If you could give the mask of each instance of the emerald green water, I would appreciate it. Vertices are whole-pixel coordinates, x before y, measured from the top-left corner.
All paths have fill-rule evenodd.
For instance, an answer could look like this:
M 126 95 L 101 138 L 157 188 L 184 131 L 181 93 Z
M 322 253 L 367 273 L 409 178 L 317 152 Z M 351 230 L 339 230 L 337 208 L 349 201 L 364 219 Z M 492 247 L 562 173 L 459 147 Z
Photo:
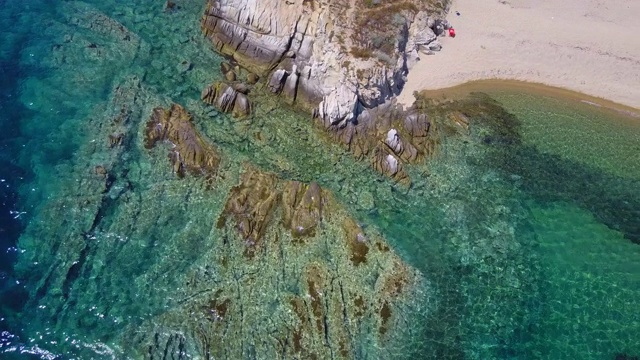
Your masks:
M 603 108 L 573 99 L 561 99 L 545 96 L 519 93 L 515 94 L 493 89 L 489 93 L 504 104 L 507 111 L 516 113 L 522 121 L 520 132 L 525 143 L 534 146 L 543 153 L 560 155 L 567 159 L 581 163 L 588 167 L 594 167 L 619 176 L 637 179 L 640 175 L 640 155 L 640 134 L 637 129 L 640 118 L 640 110 L 633 115 L 616 114 L 615 110 Z
M 455 105 L 463 110 L 485 108 L 484 112 L 470 111 L 470 130 L 444 135 L 437 155 L 426 163 L 408 168 L 414 182 L 410 190 L 391 183 L 322 135 L 305 114 L 261 96 L 253 120 L 236 121 L 199 103 L 199 91 L 211 81 L 220 79 L 219 58 L 200 34 L 198 20 L 204 3 L 184 0 L 176 11 L 164 13 L 162 4 L 144 0 L 132 5 L 96 1 L 49 3 L 33 0 L 3 4 L 0 25 L 7 30 L 0 39 L 0 117 L 1 177 L 0 357 L 53 359 L 136 358 L 134 334 L 157 315 L 178 307 L 189 272 L 203 266 L 222 238 L 213 226 L 230 188 L 236 184 L 246 162 L 287 179 L 316 182 L 331 191 L 364 228 L 379 231 L 403 260 L 420 271 L 428 283 L 408 305 L 404 347 L 380 350 L 363 341 L 366 358 L 463 359 L 614 359 L 617 355 L 640 356 L 640 152 L 640 122 L 589 106 L 538 95 L 492 91 Z M 166 149 L 143 150 L 141 133 L 152 108 L 178 101 L 193 112 L 198 129 L 222 151 L 224 176 L 211 191 L 197 178 L 176 179 L 166 159 Z M 115 176 L 108 189 L 92 172 L 98 164 L 109 168 Z M 113 151 L 105 146 L 109 133 L 126 133 L 123 147 Z M 435 122 L 442 118 L 436 106 L 431 115 Z M 125 108 L 126 121 L 114 122 Z

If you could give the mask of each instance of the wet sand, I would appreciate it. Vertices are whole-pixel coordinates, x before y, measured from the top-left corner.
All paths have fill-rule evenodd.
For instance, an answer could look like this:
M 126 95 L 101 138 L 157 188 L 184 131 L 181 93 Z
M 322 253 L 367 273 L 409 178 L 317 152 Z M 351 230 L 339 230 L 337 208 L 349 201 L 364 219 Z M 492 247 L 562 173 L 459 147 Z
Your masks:
M 497 92 L 525 93 L 564 99 L 569 103 L 573 103 L 577 106 L 588 107 L 595 107 L 612 115 L 628 119 L 630 123 L 640 124 L 640 110 L 629 106 L 624 105 L 608 100 L 588 95 L 578 92 L 562 88 L 536 83 L 514 80 L 505 80 L 490 79 L 486 80 L 476 80 L 443 89 L 425 90 L 419 91 L 423 96 L 438 101 L 445 101 L 463 98 L 474 92 L 483 92 L 491 94 Z

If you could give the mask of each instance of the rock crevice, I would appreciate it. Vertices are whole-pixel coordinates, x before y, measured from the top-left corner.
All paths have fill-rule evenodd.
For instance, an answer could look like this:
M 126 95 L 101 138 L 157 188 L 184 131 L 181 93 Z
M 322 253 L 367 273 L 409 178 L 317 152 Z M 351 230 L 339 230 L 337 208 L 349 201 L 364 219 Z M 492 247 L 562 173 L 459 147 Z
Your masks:
M 285 1 L 272 0 L 257 2 L 242 0 L 209 0 L 201 25 L 203 31 L 219 52 L 231 56 L 244 67 L 266 78 L 270 90 L 303 107 L 310 109 L 326 125 L 344 125 L 349 122 L 355 122 L 361 110 L 373 108 L 388 101 L 401 91 L 408 70 L 419 58 L 419 50 L 438 48 L 428 45 L 437 41 L 437 35 L 444 31 L 444 23 L 440 18 L 445 10 L 440 8 L 425 9 L 421 1 L 409 0 L 398 3 L 367 7 L 366 2 L 353 1 L 341 2 L 328 0 L 320 1 Z

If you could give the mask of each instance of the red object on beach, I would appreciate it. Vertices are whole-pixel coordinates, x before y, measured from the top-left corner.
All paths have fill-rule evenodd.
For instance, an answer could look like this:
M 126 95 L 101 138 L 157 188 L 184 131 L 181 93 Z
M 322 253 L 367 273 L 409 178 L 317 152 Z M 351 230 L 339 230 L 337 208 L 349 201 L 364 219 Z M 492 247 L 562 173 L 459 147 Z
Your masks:
M 449 28 L 449 36 L 451 37 L 455 37 L 456 35 L 454 28 Z

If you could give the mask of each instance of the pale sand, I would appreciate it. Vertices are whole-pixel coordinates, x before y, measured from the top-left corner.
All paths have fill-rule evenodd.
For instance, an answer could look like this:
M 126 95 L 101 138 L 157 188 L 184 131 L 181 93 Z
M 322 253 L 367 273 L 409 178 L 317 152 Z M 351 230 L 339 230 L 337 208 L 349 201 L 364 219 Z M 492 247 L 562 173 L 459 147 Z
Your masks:
M 408 106 L 414 101 L 413 91 L 441 89 L 480 79 L 511 79 L 539 83 L 568 89 L 640 109 L 640 0 L 454 0 L 448 18 L 456 31 L 456 38 L 440 37 L 444 49 L 434 55 L 420 55 L 421 60 L 409 70 L 407 82 L 397 101 Z

